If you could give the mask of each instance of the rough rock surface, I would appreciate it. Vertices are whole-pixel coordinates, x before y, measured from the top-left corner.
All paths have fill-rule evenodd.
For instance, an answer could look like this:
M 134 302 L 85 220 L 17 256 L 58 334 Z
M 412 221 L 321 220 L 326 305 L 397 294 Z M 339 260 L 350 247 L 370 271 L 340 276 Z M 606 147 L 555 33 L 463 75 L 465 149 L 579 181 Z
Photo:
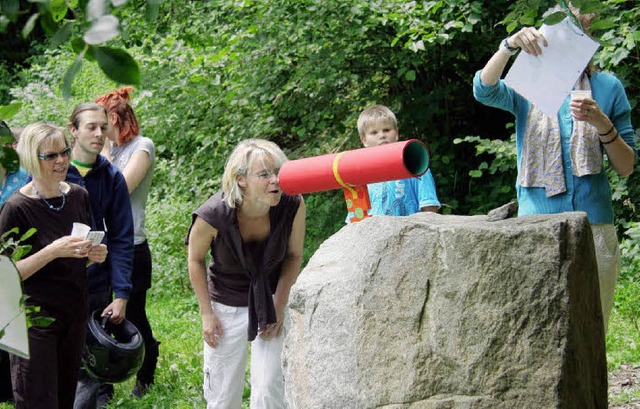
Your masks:
M 407 217 L 375 217 L 346 226 L 326 241 L 311 259 L 292 290 L 290 300 L 292 327 L 285 344 L 284 360 L 287 398 L 292 408 L 607 408 L 607 377 L 604 339 L 592 235 L 584 212 L 559 215 L 533 216 L 489 222 L 486 216 L 450 216 L 419 214 Z

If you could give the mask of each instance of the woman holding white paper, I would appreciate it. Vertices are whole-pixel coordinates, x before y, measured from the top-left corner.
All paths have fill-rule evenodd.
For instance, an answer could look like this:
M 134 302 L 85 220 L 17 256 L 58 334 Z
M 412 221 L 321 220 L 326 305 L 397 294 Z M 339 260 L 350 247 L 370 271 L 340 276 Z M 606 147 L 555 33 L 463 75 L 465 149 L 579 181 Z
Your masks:
M 474 97 L 481 103 L 511 112 L 516 118 L 516 140 L 518 171 L 516 186 L 520 215 L 560 213 L 570 211 L 586 211 L 592 229 L 598 264 L 601 299 L 605 334 L 620 266 L 620 257 L 617 238 L 613 224 L 614 219 L 610 187 L 603 165 L 603 155 L 605 151 L 613 169 L 624 178 L 632 173 L 636 151 L 633 128 L 630 119 L 630 105 L 623 86 L 615 76 L 607 73 L 595 72 L 591 66 L 586 67 L 573 89 L 583 91 L 583 96 L 572 99 L 567 97 L 556 116 L 552 117 L 545 114 L 500 79 L 511 56 L 520 50 L 535 56 L 543 53 L 548 41 L 535 27 L 525 27 L 513 35 L 504 39 L 484 68 L 476 73 L 473 84 Z M 596 15 L 579 14 L 578 10 L 572 9 L 586 30 Z
M 33 180 L 21 188 L 6 201 L 0 210 L 0 234 L 10 232 L 9 237 L 31 247 L 25 256 L 16 263 L 27 297 L 26 304 L 39 308 L 37 316 L 43 318 L 54 318 L 53 322 L 46 326 L 33 325 L 28 330 L 30 360 L 11 355 L 11 372 L 16 408 L 72 408 L 86 331 L 86 262 L 104 262 L 107 252 L 106 245 L 91 247 L 91 240 L 71 236 L 73 222 L 90 223 L 89 199 L 86 190 L 76 185 L 64 182 L 70 159 L 71 146 L 64 129 L 42 123 L 35 123 L 24 129 L 17 148 L 23 168 L 33 176 Z M 37 230 L 30 237 L 22 237 L 31 227 Z

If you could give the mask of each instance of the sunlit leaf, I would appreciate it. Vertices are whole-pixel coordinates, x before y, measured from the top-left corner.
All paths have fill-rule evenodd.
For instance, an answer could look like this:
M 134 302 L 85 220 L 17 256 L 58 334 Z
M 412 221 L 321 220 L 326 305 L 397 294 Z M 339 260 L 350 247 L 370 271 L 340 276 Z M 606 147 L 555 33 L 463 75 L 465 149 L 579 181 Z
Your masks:
M 19 112 L 23 104 L 20 102 L 16 102 L 8 105 L 2 106 L 0 106 L 0 119 L 7 120 L 11 119 L 13 116 Z
M 559 23 L 563 21 L 567 16 L 565 12 L 561 11 L 560 11 L 552 13 L 543 20 L 544 24 L 550 25 L 554 25 Z
M 49 11 L 52 17 L 55 22 L 60 22 L 66 15 L 68 11 L 68 7 L 65 0 L 49 0 Z
M 413 70 L 409 70 L 404 76 L 405 79 L 409 81 L 415 81 L 416 77 L 416 72 Z
M 155 21 L 157 18 L 159 11 L 159 7 L 162 1 L 163 0 L 147 0 L 145 13 L 145 17 L 146 21 L 151 22 Z
M 49 317 L 38 316 L 34 317 L 31 317 L 31 324 L 32 326 L 41 327 L 47 327 L 51 325 L 55 320 L 56 319 Z
M 615 22 L 609 19 L 599 19 L 594 22 L 590 25 L 590 29 L 594 31 L 597 30 L 609 29 L 615 27 Z
M 119 34 L 118 26 L 119 22 L 115 16 L 109 15 L 105 15 L 94 21 L 91 27 L 82 37 L 87 44 L 94 45 L 103 43 L 113 38 Z
M 32 15 L 31 15 L 27 22 L 23 28 L 21 33 L 23 38 L 27 38 L 34 28 L 36 20 L 38 19 L 39 15 L 40 14 L 36 13 Z
M 24 233 L 20 239 L 20 241 L 25 241 L 36 233 L 37 229 L 33 228 L 30 228 Z
M 111 79 L 119 83 L 128 84 L 139 84 L 140 80 L 140 73 L 138 65 L 136 62 L 126 51 L 119 49 L 107 47 L 98 47 L 95 52 L 95 56 L 98 63 L 103 72 Z
M 74 24 L 70 22 L 62 26 L 51 39 L 51 46 L 55 48 L 62 44 L 67 42 L 71 35 Z
M 84 60 L 84 53 L 80 53 L 76 59 L 69 68 L 65 74 L 63 80 L 62 90 L 63 96 L 66 99 L 70 98 L 72 85 L 75 77 L 81 68 Z
M 10 21 L 6 16 L 2 15 L 0 15 L 0 33 L 5 33 L 8 25 L 10 22 Z

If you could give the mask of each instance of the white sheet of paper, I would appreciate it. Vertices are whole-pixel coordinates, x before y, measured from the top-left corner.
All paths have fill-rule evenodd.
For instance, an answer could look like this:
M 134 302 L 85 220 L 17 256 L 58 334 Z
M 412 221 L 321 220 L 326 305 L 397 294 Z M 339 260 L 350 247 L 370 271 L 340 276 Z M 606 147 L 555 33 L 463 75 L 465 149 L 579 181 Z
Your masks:
M 542 54 L 536 57 L 521 51 L 504 79 L 505 83 L 536 106 L 547 115 L 555 116 L 576 82 L 598 48 L 599 44 L 584 33 L 567 18 L 560 23 L 551 26 L 543 25 L 539 30 L 547 40 L 548 47 L 541 46 Z
M 0 329 L 4 328 L 5 332 L 4 336 L 0 340 L 0 348 L 14 354 L 25 358 L 29 358 L 29 351 L 28 336 L 25 311 L 20 308 L 19 302 L 22 295 L 22 289 L 19 274 L 15 266 L 7 256 L 0 256 Z

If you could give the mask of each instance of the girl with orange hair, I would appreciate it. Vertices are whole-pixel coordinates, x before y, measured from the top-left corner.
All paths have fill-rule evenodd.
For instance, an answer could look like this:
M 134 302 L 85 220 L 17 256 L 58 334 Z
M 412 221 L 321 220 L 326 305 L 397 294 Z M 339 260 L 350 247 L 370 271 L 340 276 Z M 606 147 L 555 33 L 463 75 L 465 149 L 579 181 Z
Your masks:
M 134 225 L 134 256 L 131 280 L 133 285 L 127 307 L 127 319 L 139 329 L 145 340 L 145 356 L 143 364 L 137 375 L 137 381 L 132 394 L 139 397 L 145 394 L 154 381 L 154 375 L 159 353 L 159 341 L 155 339 L 146 314 L 146 293 L 151 286 L 152 264 L 151 255 L 147 240 L 145 224 L 145 209 L 152 178 L 155 158 L 155 148 L 152 140 L 139 134 L 139 124 L 130 103 L 132 87 L 125 87 L 101 96 L 95 101 L 107 109 L 110 127 L 107 133 L 108 140 L 105 144 L 102 154 L 110 160 L 124 175 L 130 195 Z

